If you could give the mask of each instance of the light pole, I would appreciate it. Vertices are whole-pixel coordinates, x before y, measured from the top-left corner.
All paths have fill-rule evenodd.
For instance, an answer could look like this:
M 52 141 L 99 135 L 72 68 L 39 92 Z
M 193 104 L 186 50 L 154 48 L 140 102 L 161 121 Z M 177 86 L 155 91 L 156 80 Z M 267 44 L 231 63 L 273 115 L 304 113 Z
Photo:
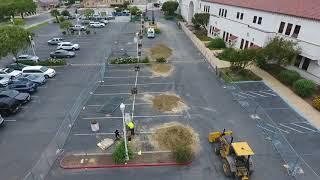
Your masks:
M 125 122 L 125 104 L 121 103 L 120 105 L 120 109 L 122 113 L 123 128 L 124 138 L 125 148 L 126 158 L 126 162 L 130 161 L 129 160 L 128 152 L 127 141 L 126 129 Z
M 32 50 L 35 57 L 36 55 L 34 48 L 34 44 L 35 44 L 33 40 L 32 39 L 31 35 L 28 36 L 31 44 Z

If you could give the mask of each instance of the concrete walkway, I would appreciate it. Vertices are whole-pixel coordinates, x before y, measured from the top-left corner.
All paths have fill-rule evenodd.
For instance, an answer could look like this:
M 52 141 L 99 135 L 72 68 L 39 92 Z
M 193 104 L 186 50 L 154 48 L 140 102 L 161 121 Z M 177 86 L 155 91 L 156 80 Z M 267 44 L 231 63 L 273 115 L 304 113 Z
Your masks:
M 299 113 L 310 122 L 317 128 L 320 129 L 320 112 L 318 111 L 309 104 L 307 102 L 297 95 L 290 89 L 284 85 L 279 81 L 265 71 L 257 67 L 254 66 L 249 69 L 257 75 L 263 78 L 264 82 L 268 85 L 284 99 L 290 105 Z

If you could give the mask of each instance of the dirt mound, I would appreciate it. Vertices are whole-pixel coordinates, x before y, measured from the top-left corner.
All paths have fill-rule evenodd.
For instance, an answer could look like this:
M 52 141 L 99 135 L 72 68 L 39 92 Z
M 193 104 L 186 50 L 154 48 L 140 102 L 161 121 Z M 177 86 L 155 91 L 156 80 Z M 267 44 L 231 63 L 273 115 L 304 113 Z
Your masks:
M 161 94 L 156 96 L 147 96 L 150 98 L 153 105 L 153 108 L 161 112 L 174 113 L 181 112 L 187 109 L 188 108 L 184 103 L 180 97 L 174 94 L 170 94 L 169 93 L 165 94 Z
M 199 150 L 199 137 L 198 135 L 191 127 L 180 124 L 182 123 L 174 122 L 169 122 L 171 123 L 166 123 L 162 125 L 152 129 L 153 133 L 151 137 L 151 141 L 155 147 L 157 147 L 160 149 L 165 150 L 169 150 L 173 151 L 174 150 L 178 147 L 186 146 L 190 147 L 193 153 L 197 153 Z
M 169 64 L 152 64 L 151 70 L 152 69 L 153 76 L 161 76 L 166 77 L 170 75 L 172 73 L 173 69 L 171 65 Z
M 150 49 L 150 53 L 151 59 L 155 61 L 155 60 L 159 58 L 163 58 L 167 59 L 171 56 L 172 52 L 172 48 L 171 50 L 170 48 L 163 44 L 159 44 L 155 46 Z

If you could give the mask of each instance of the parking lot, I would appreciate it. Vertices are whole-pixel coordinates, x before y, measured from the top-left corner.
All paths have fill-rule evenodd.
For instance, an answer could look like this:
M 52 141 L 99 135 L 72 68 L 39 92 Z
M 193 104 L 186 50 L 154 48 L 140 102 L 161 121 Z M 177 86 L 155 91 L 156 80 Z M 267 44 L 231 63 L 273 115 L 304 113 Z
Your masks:
M 74 170 L 65 170 L 60 168 L 58 159 L 55 163 L 47 178 L 51 180 L 68 179 L 99 179 L 103 178 L 124 179 L 196 179 L 229 179 L 224 176 L 220 159 L 214 155 L 212 148 L 207 139 L 208 133 L 226 128 L 234 131 L 235 140 L 247 140 L 257 154 L 254 158 L 255 164 L 255 170 L 251 179 L 292 179 L 287 174 L 280 157 L 256 127 L 248 115 L 234 99 L 228 91 L 222 87 L 211 68 L 204 60 L 203 56 L 196 49 L 191 42 L 177 26 L 174 22 L 158 19 L 160 14 L 156 13 L 162 33 L 154 39 L 143 39 L 143 47 L 149 48 L 156 44 L 164 43 L 174 50 L 169 62 L 175 67 L 172 75 L 165 77 L 152 77 L 148 66 L 142 66 L 137 79 L 138 93 L 135 106 L 134 115 L 138 133 L 150 133 L 150 127 L 167 122 L 177 121 L 192 126 L 199 134 L 201 149 L 193 163 L 187 167 L 154 167 L 142 168 Z M 64 148 L 65 153 L 105 153 L 95 145 L 98 141 L 106 137 L 113 137 L 113 131 L 122 127 L 120 110 L 115 108 L 122 102 L 126 104 L 126 112 L 131 112 L 133 99 L 130 92 L 130 88 L 134 85 L 136 73 L 131 65 L 107 65 L 104 77 L 104 82 L 92 93 L 90 98 L 82 109 L 72 129 Z M 182 113 L 161 113 L 153 109 L 151 105 L 143 97 L 147 94 L 155 95 L 170 91 L 180 96 L 189 108 Z M 100 132 L 94 135 L 90 129 L 90 120 L 97 120 L 100 125 Z M 124 40 L 119 46 L 130 48 L 128 42 Z M 133 36 L 128 33 L 127 40 Z M 126 39 L 122 36 L 121 39 Z
M 106 28 L 96 29 L 96 34 L 64 37 L 74 43 L 79 43 L 81 47 L 80 51 L 76 51 L 77 56 L 71 59 L 67 59 L 69 65 L 60 67 L 52 67 L 58 72 L 56 76 L 48 81 L 45 85 L 40 87 L 37 92 L 32 95 L 32 100 L 21 108 L 16 114 L 5 118 L 5 123 L 0 132 L 0 136 L 1 148 L 0 152 L 3 156 L 0 163 L 2 179 L 22 179 L 38 160 L 40 155 L 56 133 L 62 121 L 73 106 L 81 91 L 86 88 L 91 84 L 93 78 L 101 68 L 111 50 L 115 39 L 127 28 L 127 22 L 111 22 Z M 35 30 L 36 52 L 41 59 L 47 58 L 49 54 L 56 47 L 47 45 L 47 41 L 52 37 L 60 37 L 62 36 L 57 24 L 49 24 L 48 26 L 44 26 L 39 29 Z M 0 62 L 3 67 L 12 61 L 9 57 Z

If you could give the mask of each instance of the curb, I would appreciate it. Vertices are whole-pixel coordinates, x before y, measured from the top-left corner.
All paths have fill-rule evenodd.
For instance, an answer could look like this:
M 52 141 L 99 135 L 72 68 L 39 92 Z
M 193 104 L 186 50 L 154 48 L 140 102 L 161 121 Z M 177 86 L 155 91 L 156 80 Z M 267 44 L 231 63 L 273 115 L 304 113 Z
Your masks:
M 64 169 L 93 169 L 110 168 L 127 168 L 144 167 L 148 167 L 165 166 L 187 166 L 191 164 L 193 162 L 181 163 L 172 162 L 166 163 L 146 163 L 128 164 L 123 164 L 119 165 L 115 164 L 107 165 L 101 165 L 83 166 L 66 166 L 62 165 L 62 159 L 60 162 L 60 167 Z

